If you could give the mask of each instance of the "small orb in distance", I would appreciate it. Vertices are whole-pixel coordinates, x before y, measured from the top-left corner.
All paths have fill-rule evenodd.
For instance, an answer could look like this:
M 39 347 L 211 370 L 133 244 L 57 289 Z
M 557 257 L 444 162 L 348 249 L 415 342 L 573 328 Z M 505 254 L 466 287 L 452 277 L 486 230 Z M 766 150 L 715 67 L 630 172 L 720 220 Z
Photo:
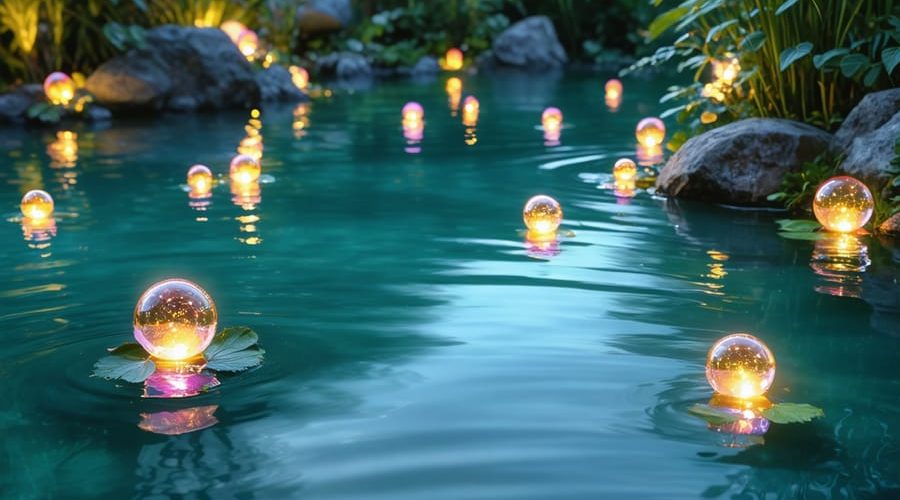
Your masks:
M 192 193 L 201 194 L 208 194 L 212 188 L 213 182 L 213 176 L 211 170 L 203 164 L 196 164 L 189 169 L 187 175 L 187 182 Z
M 558 201 L 551 197 L 546 195 L 536 195 L 528 200 L 525 205 L 523 211 L 523 219 L 528 229 L 537 234 L 545 234 L 555 232 L 561 223 L 563 216 L 563 211 Z
M 446 51 L 444 62 L 444 69 L 450 71 L 455 71 L 459 70 L 463 67 L 464 61 L 464 54 L 460 49 L 456 48 L 451 48 Z
M 133 318 L 134 336 L 140 345 L 153 357 L 164 360 L 177 361 L 192 358 L 202 353 L 211 342 L 215 333 L 217 321 L 217 312 L 213 300 L 201 287 L 189 281 L 180 279 L 169 279 L 154 284 L 142 294 L 136 305 Z
M 449 94 L 460 92 L 462 91 L 462 82 L 460 78 L 456 77 L 451 77 L 447 80 L 445 89 Z
M 258 49 L 258 35 L 253 31 L 246 28 L 238 37 L 236 44 L 243 55 L 248 58 L 252 58 L 256 53 Z
M 53 105 L 66 105 L 74 98 L 75 92 L 75 82 L 65 73 L 57 71 L 49 74 L 45 79 L 43 83 L 43 89 L 46 97 Z
M 653 117 L 649 117 L 641 120 L 636 127 L 636 137 L 639 144 L 645 147 L 653 147 L 662 145 L 665 136 L 665 125 L 659 118 Z
M 300 90 L 305 90 L 308 85 L 309 81 L 309 76 L 308 71 L 304 68 L 296 65 L 292 65 L 288 67 L 292 78 L 292 83 Z
M 867 223 L 873 214 L 874 206 L 874 198 L 871 192 L 865 184 L 851 176 L 837 176 L 829 179 L 820 185 L 815 194 L 813 201 L 813 209 L 816 219 L 829 231 L 845 233 L 857 231 Z
M 749 334 L 739 333 L 729 335 L 720 339 L 713 344 L 708 353 L 706 367 L 706 374 L 709 384 L 718 394 L 743 399 L 761 396 L 769 389 L 774 379 L 776 363 L 772 351 L 759 339 Z
M 627 158 L 622 158 L 615 163 L 613 169 L 613 175 L 616 183 L 626 183 L 635 181 L 637 176 L 637 166 L 634 161 Z
M 220 25 L 220 29 L 227 34 L 233 43 L 237 44 L 239 38 L 242 33 L 248 29 L 244 24 L 238 21 L 234 20 L 227 20 Z
M 555 107 L 547 107 L 542 114 L 542 125 L 545 130 L 550 131 L 559 130 L 562 124 L 563 118 L 561 110 Z
M 35 221 L 38 221 L 49 218 L 52 214 L 54 210 L 54 201 L 50 194 L 42 190 L 31 190 L 26 193 L 21 200 L 20 206 L 21 212 L 25 218 Z
M 230 164 L 229 175 L 232 180 L 240 184 L 245 184 L 254 182 L 260 177 L 261 169 L 259 162 L 251 156 L 244 154 L 239 154 L 234 157 Z
M 620 80 L 614 78 L 607 81 L 604 88 L 605 92 L 605 97 L 608 99 L 616 99 L 620 98 L 623 92 L 623 86 Z
M 403 123 L 409 127 L 424 121 L 424 108 L 417 102 L 408 102 L 403 107 L 401 111 Z

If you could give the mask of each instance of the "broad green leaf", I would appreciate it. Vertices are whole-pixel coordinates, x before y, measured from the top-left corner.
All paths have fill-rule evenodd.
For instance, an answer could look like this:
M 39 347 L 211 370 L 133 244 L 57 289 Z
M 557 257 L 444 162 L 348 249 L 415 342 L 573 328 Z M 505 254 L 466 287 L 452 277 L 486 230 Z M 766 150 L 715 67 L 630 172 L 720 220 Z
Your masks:
M 27 116 L 32 119 L 36 119 L 48 109 L 53 105 L 47 102 L 38 102 L 33 104 L 28 108 L 27 112 Z
M 865 56 L 861 54 L 849 54 L 841 59 L 840 67 L 843 75 L 848 78 L 851 78 L 858 74 L 861 70 L 869 64 L 869 59 Z
M 802 423 L 810 421 L 824 416 L 824 411 L 820 408 L 808 404 L 786 403 L 780 403 L 762 411 L 763 416 L 774 423 L 781 424 Z
M 780 67 L 781 71 L 784 71 L 792 65 L 793 63 L 809 54 L 813 48 L 813 44 L 809 42 L 803 42 L 793 47 L 790 47 L 781 52 L 780 57 Z
M 686 7 L 678 7 L 661 14 L 652 21 L 648 27 L 649 39 L 653 40 L 657 38 L 670 28 L 674 24 L 685 16 L 690 10 Z
M 717 25 L 710 29 L 708 33 L 706 38 L 706 42 L 709 43 L 714 40 L 717 35 L 722 31 L 733 25 L 738 23 L 738 19 L 732 19 Z
M 875 83 L 877 79 L 881 72 L 881 65 L 873 64 L 866 73 L 863 79 L 863 85 L 871 87 Z
M 693 404 L 688 410 L 689 413 L 702 419 L 713 425 L 721 425 L 737 421 L 740 419 L 740 415 L 721 409 L 702 404 Z
M 820 69 L 831 61 L 840 56 L 848 55 L 850 49 L 844 48 L 837 48 L 825 52 L 825 53 L 815 55 L 813 58 L 813 63 L 816 69 Z
M 765 32 L 761 31 L 756 31 L 747 35 L 739 44 L 740 48 L 753 52 L 758 51 L 764 44 L 767 37 Z
M 110 350 L 110 354 L 102 358 L 95 363 L 92 376 L 108 379 L 118 379 L 134 383 L 140 383 L 147 379 L 156 369 L 154 362 L 150 359 L 149 355 L 138 343 L 126 343 Z
M 253 346 L 239 351 L 224 351 L 215 357 L 215 359 L 209 359 L 207 363 L 207 368 L 217 371 L 228 372 L 240 372 L 258 366 L 262 363 L 264 357 L 265 351 L 257 346 Z
M 780 226 L 780 231 L 791 232 L 812 232 L 822 227 L 817 221 L 802 219 L 780 219 L 775 222 Z
M 886 70 L 890 76 L 899 63 L 900 65 L 900 47 L 889 47 L 884 49 L 881 53 L 881 58 Z
M 781 237 L 787 239 L 795 240 L 812 241 L 816 241 L 823 238 L 823 234 L 820 232 L 790 232 L 782 231 L 777 234 Z
M 787 0 L 776 10 L 775 15 L 779 16 L 786 11 L 798 3 L 799 0 Z
M 219 371 L 228 371 L 232 372 L 241 371 L 258 365 L 262 362 L 264 351 L 257 346 L 258 336 L 254 331 L 246 327 L 230 327 L 217 332 L 213 340 L 204 352 L 208 368 Z

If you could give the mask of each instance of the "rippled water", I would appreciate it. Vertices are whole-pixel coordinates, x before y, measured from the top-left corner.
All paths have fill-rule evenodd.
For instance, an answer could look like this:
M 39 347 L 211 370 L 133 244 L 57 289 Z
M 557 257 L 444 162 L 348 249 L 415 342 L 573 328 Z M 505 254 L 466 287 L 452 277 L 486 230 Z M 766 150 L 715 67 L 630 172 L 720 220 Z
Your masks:
M 633 153 L 633 126 L 641 116 L 657 113 L 662 82 L 625 81 L 625 100 L 615 114 L 606 109 L 598 77 L 464 79 L 464 96 L 474 92 L 481 102 L 478 128 L 468 131 L 449 112 L 443 81 L 389 84 L 321 99 L 296 115 L 292 106 L 268 108 L 262 112 L 263 170 L 274 181 L 260 184 L 259 200 L 233 202 L 227 184 L 218 186 L 206 211 L 195 210 L 180 185 L 190 164 L 205 163 L 222 175 L 249 122 L 246 113 L 123 120 L 106 129 L 76 128 L 77 159 L 48 132 L 7 130 L 0 136 L 6 167 L 0 170 L 0 196 L 4 212 L 0 298 L 0 399 L 0 497 L 145 497 L 175 495 L 216 498 L 546 499 L 646 497 L 893 498 L 900 494 L 900 412 L 898 252 L 869 237 L 850 243 L 854 259 L 823 260 L 829 245 L 780 239 L 773 221 L 782 215 L 654 199 L 646 193 L 622 201 L 598 187 L 617 156 Z M 217 301 L 221 325 L 248 324 L 259 333 L 268 357 L 260 370 L 225 377 L 213 392 L 190 400 L 142 400 L 140 387 L 90 378 L 91 366 L 110 347 L 131 338 L 131 312 L 141 291 L 155 281 L 172 275 L 198 281 Z M 711 342 L 734 331 L 748 331 L 767 341 L 779 362 L 771 399 L 821 405 L 827 417 L 809 425 L 772 426 L 756 446 L 710 430 L 685 409 L 712 396 L 702 369 Z M 561 200 L 570 237 L 560 238 L 558 255 L 530 255 L 522 236 L 521 206 L 539 191 Z M 42 186 L 57 199 L 56 235 L 48 241 L 25 241 L 16 208 L 23 191 Z M 410 98 L 423 102 L 427 124 L 418 154 L 410 154 L 400 126 L 399 109 Z M 536 125 L 548 104 L 562 108 L 566 124 L 557 147 L 547 147 Z

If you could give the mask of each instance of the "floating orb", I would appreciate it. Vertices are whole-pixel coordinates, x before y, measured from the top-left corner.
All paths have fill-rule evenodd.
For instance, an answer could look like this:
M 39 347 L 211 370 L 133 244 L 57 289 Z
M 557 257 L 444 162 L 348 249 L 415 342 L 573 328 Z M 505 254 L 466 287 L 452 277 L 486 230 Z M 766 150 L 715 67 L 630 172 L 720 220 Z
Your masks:
M 613 169 L 613 175 L 616 183 L 625 183 L 634 182 L 637 178 L 637 165 L 631 160 L 627 158 L 622 158 L 615 163 Z
M 233 43 L 237 44 L 240 36 L 243 32 L 248 31 L 248 29 L 243 23 L 235 20 L 229 20 L 224 22 L 220 25 L 220 29 L 227 34 Z
M 816 191 L 813 201 L 813 208 L 816 219 L 824 226 L 826 230 L 845 233 L 856 231 L 863 227 L 871 218 L 874 208 L 874 198 L 871 192 L 865 184 L 850 176 L 837 176 L 826 180 Z
M 231 160 L 229 174 L 231 179 L 238 184 L 247 184 L 257 181 L 260 176 L 261 170 L 259 162 L 251 156 L 244 154 L 239 154 Z
M 463 124 L 467 127 L 475 127 L 477 124 L 480 108 L 480 102 L 473 96 L 467 96 L 463 103 L 463 114 L 462 118 Z
M 295 65 L 291 65 L 289 68 L 293 83 L 298 89 L 303 90 L 308 86 L 309 80 L 309 76 L 308 72 L 305 68 Z
M 606 99 L 618 99 L 622 96 L 623 90 L 623 86 L 620 80 L 616 79 L 611 79 L 606 82 L 604 87 Z
M 562 124 L 563 118 L 562 112 L 557 107 L 547 107 L 542 114 L 542 126 L 545 131 L 556 131 L 560 129 Z
M 647 148 L 651 148 L 662 145 L 665 136 L 665 125 L 659 118 L 653 117 L 649 117 L 641 120 L 636 127 L 636 137 L 639 144 Z
M 31 190 L 26 193 L 21 200 L 20 206 L 23 216 L 33 221 L 38 221 L 49 218 L 52 214 L 54 210 L 54 201 L 50 194 L 42 190 Z
M 775 374 L 775 359 L 769 348 L 759 339 L 749 334 L 739 333 L 720 338 L 710 349 L 707 357 L 706 374 L 709 383 L 717 393 L 727 396 L 744 399 L 762 396 L 771 387 Z
M 534 233 L 533 238 L 537 235 L 544 235 L 555 232 L 558 228 L 563 217 L 563 212 L 559 203 L 551 197 L 546 195 L 536 195 L 528 200 L 525 205 L 523 211 L 523 219 L 529 231 Z
M 43 89 L 46 97 L 53 105 L 67 105 L 74 97 L 76 88 L 73 80 L 66 74 L 62 72 L 53 72 L 46 77 L 43 83 Z
M 738 58 L 731 58 L 726 60 L 716 60 L 712 61 L 713 75 L 716 80 L 726 84 L 730 84 L 738 77 L 741 67 Z
M 418 102 L 408 102 L 403 107 L 401 112 L 402 116 L 402 120 L 404 127 L 408 126 L 413 127 L 420 123 L 424 122 L 424 109 Z
M 446 51 L 444 62 L 444 69 L 450 71 L 458 71 L 463 67 L 464 61 L 464 54 L 459 48 L 451 48 Z
M 241 53 L 250 60 L 255 55 L 258 49 L 258 43 L 259 43 L 257 34 L 253 31 L 246 28 L 238 37 L 236 43 Z
M 191 166 L 187 173 L 187 182 L 191 191 L 191 195 L 202 196 L 208 196 L 211 190 L 213 183 L 213 176 L 211 170 L 204 165 L 198 164 Z
M 163 360 L 176 361 L 185 360 L 200 355 L 212 341 L 215 333 L 217 321 L 217 312 L 214 302 L 206 292 L 196 284 L 180 279 L 169 279 L 154 284 L 141 295 L 134 310 L 134 337 L 143 348 L 152 356 Z

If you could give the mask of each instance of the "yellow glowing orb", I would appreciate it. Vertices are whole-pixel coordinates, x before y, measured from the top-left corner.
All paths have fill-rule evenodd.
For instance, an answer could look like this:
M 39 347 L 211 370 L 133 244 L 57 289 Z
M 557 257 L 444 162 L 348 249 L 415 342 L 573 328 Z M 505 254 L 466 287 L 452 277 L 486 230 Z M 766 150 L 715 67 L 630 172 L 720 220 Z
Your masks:
M 874 207 L 874 198 L 867 186 L 860 181 L 850 176 L 838 176 L 827 180 L 816 191 L 813 202 L 813 208 L 816 218 L 827 230 L 844 233 L 856 231 L 861 228 L 868 222 L 872 215 Z
M 229 173 L 230 177 L 235 183 L 244 184 L 251 183 L 257 181 L 261 173 L 261 167 L 257 160 L 251 156 L 243 154 L 239 154 L 231 160 Z
M 454 71 L 460 70 L 463 66 L 464 62 L 464 54 L 460 49 L 456 48 L 451 48 L 446 51 L 443 65 L 445 70 Z
M 210 296 L 196 284 L 180 279 L 170 279 L 154 284 L 141 295 L 134 310 L 134 337 L 143 348 L 152 356 L 159 359 L 176 361 L 191 358 L 202 353 L 214 338 L 217 321 L 217 313 L 215 305 Z
M 197 195 L 206 195 L 211 191 L 213 184 L 213 176 L 211 170 L 204 165 L 198 164 L 192 166 L 187 173 L 187 182 L 191 190 L 191 193 Z
M 255 55 L 258 49 L 258 36 L 254 31 L 247 29 L 242 32 L 238 37 L 236 44 L 243 55 L 249 59 Z
M 737 398 L 753 398 L 763 395 L 770 387 L 775 377 L 775 359 L 768 347 L 760 339 L 748 334 L 739 333 L 720 338 L 710 349 L 707 357 L 706 374 L 709 383 L 717 393 Z
M 415 127 L 424 121 L 424 109 L 418 102 L 409 102 L 403 106 L 401 114 L 402 114 L 402 120 L 405 127 Z
M 523 211 L 523 219 L 529 231 L 538 235 L 551 233 L 557 230 L 563 218 L 563 212 L 559 202 L 547 195 L 536 195 L 528 200 L 525 205 Z
M 623 92 L 623 86 L 620 80 L 616 79 L 611 79 L 606 82 L 604 89 L 606 99 L 616 100 L 620 98 Z
M 630 183 L 635 181 L 637 177 L 637 166 L 634 161 L 623 157 L 616 162 L 613 168 L 613 175 L 616 183 Z
M 66 74 L 62 72 L 53 72 L 46 77 L 43 83 L 43 87 L 46 98 L 54 105 L 66 105 L 74 98 L 76 89 L 74 81 Z
M 713 75 L 715 79 L 726 84 L 731 84 L 739 75 L 741 67 L 738 58 L 732 58 L 727 60 L 716 60 L 712 61 Z
M 544 130 L 552 132 L 557 131 L 561 128 L 563 119 L 562 111 L 555 107 L 547 107 L 542 114 L 542 126 Z
M 665 125 L 659 118 L 653 117 L 649 117 L 641 120 L 636 127 L 636 137 L 639 144 L 646 147 L 653 147 L 662 145 L 665 136 Z
M 467 96 L 463 103 L 462 119 L 463 123 L 466 127 L 475 127 L 477 124 L 480 108 L 480 102 L 473 96 Z
M 39 221 L 47 218 L 52 215 L 54 208 L 54 201 L 50 194 L 42 190 L 30 190 L 22 198 L 20 206 L 22 214 L 28 219 Z
M 235 20 L 229 20 L 224 22 L 220 25 L 220 29 L 227 34 L 233 43 L 237 44 L 240 36 L 243 32 L 248 31 L 248 29 L 243 23 Z
M 293 84 L 300 90 L 304 90 L 308 86 L 309 80 L 309 76 L 308 72 L 305 68 L 295 65 L 289 66 L 289 71 L 291 75 Z

